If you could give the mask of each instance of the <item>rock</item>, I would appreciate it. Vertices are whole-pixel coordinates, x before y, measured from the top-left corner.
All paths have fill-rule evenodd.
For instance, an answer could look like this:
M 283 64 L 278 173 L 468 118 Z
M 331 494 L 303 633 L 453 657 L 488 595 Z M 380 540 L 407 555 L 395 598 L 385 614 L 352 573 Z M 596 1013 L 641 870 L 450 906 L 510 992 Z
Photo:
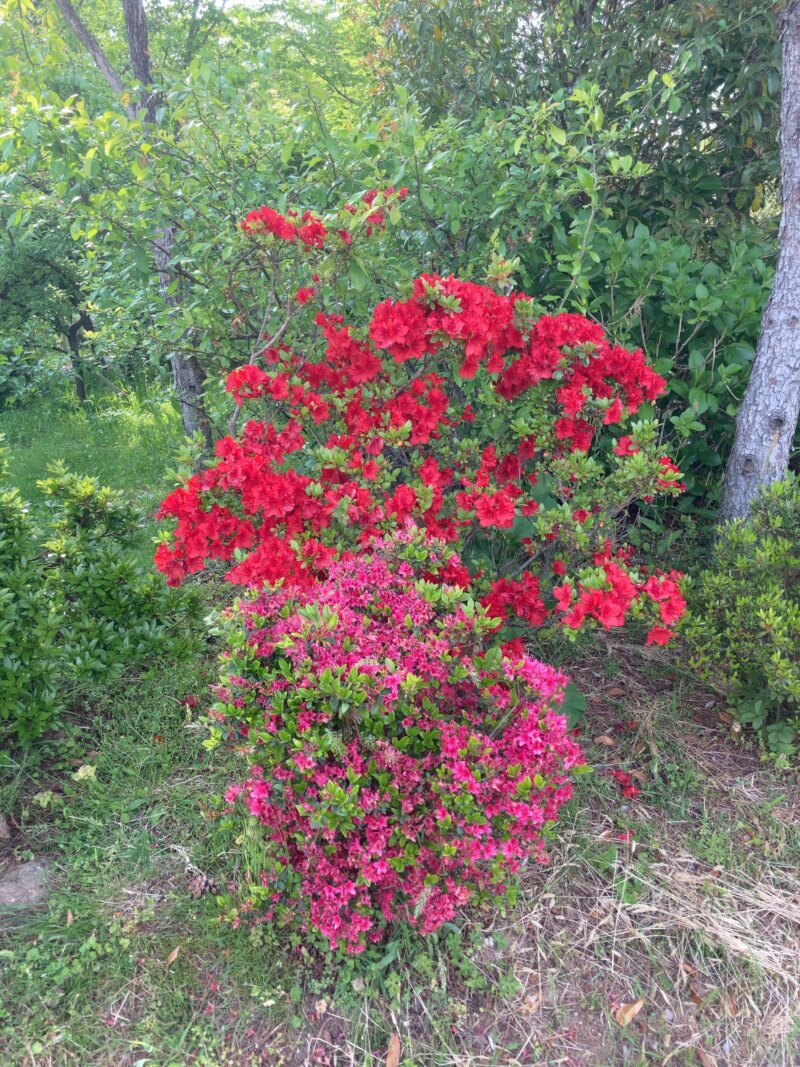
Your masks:
M 45 902 L 49 894 L 47 878 L 51 865 L 50 861 L 45 859 L 35 859 L 25 863 L 13 865 L 0 876 L 0 909 L 8 907 L 20 908 L 35 907 Z

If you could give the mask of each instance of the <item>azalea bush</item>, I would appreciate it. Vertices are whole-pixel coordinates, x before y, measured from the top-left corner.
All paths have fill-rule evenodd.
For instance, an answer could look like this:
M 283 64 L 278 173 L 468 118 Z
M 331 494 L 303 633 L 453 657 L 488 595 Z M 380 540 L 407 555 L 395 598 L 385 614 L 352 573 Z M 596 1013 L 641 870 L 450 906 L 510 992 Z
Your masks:
M 511 894 L 515 873 L 532 857 L 543 859 L 546 834 L 571 792 L 571 777 L 584 761 L 558 709 L 567 679 L 555 670 L 491 639 L 496 622 L 452 579 L 462 567 L 450 548 L 411 527 L 387 541 L 375 541 L 368 552 L 331 562 L 326 580 L 318 584 L 281 583 L 244 599 L 230 615 L 224 673 L 213 712 L 216 721 L 210 745 L 230 738 L 251 765 L 246 778 L 228 789 L 227 802 L 260 824 L 264 866 L 254 871 L 248 901 L 232 918 L 288 919 L 323 938 L 330 949 L 358 953 L 401 923 L 426 934 L 435 931 L 468 901 Z
M 142 517 L 114 490 L 102 486 L 96 478 L 77 476 L 58 463 L 40 484 L 48 510 L 48 522 L 37 521 L 14 487 L 0 488 L 0 745 L 28 745 L 57 724 L 60 712 L 84 687 L 120 673 L 152 655 L 185 655 L 195 650 L 199 602 L 193 590 L 169 590 L 162 578 L 148 567 L 135 543 L 141 533 Z M 0 474 L 6 473 L 0 448 Z
M 24 743 L 36 737 L 51 725 L 57 712 L 58 673 L 60 656 L 56 639 L 57 618 L 44 586 L 44 567 L 36 530 L 28 509 L 16 488 L 0 485 L 0 748 L 4 746 L 6 735 Z M 0 434 L 0 480 L 5 480 L 7 469 Z
M 731 709 L 740 721 L 753 728 L 763 743 L 775 754 L 786 756 L 796 753 L 800 723 L 800 486 L 796 475 L 764 489 L 755 503 L 748 521 L 737 520 L 721 529 L 712 563 L 698 578 L 693 593 L 693 608 L 685 627 L 695 669 L 708 680 L 729 690 Z
M 162 578 L 146 566 L 135 546 L 142 529 L 143 516 L 118 491 L 101 485 L 97 478 L 73 474 L 61 463 L 52 465 L 49 476 L 38 483 L 49 508 L 48 530 L 41 544 L 45 560 L 45 587 L 58 617 L 58 635 L 65 681 L 90 682 L 117 675 L 151 655 L 178 656 L 190 653 L 195 647 L 199 602 L 193 590 L 175 591 L 167 588 Z
M 313 588 L 337 562 L 411 521 L 464 557 L 450 579 L 480 597 L 495 619 L 537 628 L 552 618 L 572 633 L 585 624 L 614 628 L 633 618 L 646 625 L 648 643 L 665 644 L 685 607 L 676 572 L 647 574 L 634 560 L 625 535 L 643 503 L 682 491 L 680 470 L 660 449 L 658 423 L 640 409 L 660 396 L 666 385 L 641 352 L 616 346 L 600 325 L 576 314 L 542 315 L 532 299 L 510 287 L 514 263 L 494 259 L 486 284 L 429 274 L 418 277 L 404 299 L 383 299 L 359 329 L 345 322 L 338 257 L 357 240 L 366 240 L 398 213 L 405 190 L 374 192 L 330 219 L 264 207 L 249 214 L 241 226 L 270 282 L 264 320 L 275 324 L 257 343 L 252 361 L 230 372 L 226 387 L 239 408 L 246 404 L 253 417 L 216 444 L 216 463 L 191 476 L 163 502 L 160 515 L 176 522 L 155 557 L 171 585 L 217 560 L 225 562 L 229 581 L 255 587 L 281 580 L 302 590 Z

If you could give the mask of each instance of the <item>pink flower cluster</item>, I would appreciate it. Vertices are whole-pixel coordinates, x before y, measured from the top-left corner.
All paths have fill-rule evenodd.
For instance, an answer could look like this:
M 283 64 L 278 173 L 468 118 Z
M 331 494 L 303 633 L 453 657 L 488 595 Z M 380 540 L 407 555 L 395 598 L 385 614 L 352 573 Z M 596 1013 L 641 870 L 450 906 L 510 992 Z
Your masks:
M 306 592 L 279 587 L 243 604 L 215 714 L 243 744 L 253 765 L 246 780 L 228 789 L 228 802 L 242 804 L 263 825 L 271 863 L 262 876 L 269 898 L 268 917 L 285 910 L 325 937 L 331 948 L 355 953 L 382 939 L 389 924 L 407 923 L 427 934 L 437 929 L 472 897 L 505 892 L 507 881 L 529 857 L 544 858 L 542 833 L 571 793 L 571 772 L 584 761 L 558 709 L 566 677 L 512 648 L 490 650 L 487 639 L 493 625 L 449 579 L 459 573 L 460 561 L 410 528 L 365 555 L 332 563 L 327 581 Z

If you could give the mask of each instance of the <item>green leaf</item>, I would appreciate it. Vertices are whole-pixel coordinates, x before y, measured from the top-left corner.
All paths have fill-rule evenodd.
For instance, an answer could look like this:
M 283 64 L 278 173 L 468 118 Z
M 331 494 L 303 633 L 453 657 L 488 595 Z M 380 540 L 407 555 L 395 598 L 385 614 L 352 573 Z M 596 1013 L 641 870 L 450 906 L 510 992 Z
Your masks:
M 595 189 L 595 179 L 591 172 L 584 167 L 578 166 L 576 169 L 576 174 L 579 185 L 588 196 L 593 196 Z
M 423 186 L 420 190 L 420 199 L 423 205 L 427 210 L 432 211 L 435 209 L 435 201 L 429 189 Z
M 574 682 L 569 682 L 565 689 L 563 701 L 561 707 L 562 713 L 566 716 L 568 725 L 571 730 L 574 727 L 586 711 L 588 705 L 586 697 L 583 695 Z
M 368 275 L 357 259 L 353 258 L 349 264 L 349 278 L 353 286 L 357 291 L 361 291 L 366 287 L 368 280 Z
M 132 252 L 135 265 L 139 273 L 145 276 L 150 274 L 150 261 L 147 253 L 142 247 L 135 247 Z

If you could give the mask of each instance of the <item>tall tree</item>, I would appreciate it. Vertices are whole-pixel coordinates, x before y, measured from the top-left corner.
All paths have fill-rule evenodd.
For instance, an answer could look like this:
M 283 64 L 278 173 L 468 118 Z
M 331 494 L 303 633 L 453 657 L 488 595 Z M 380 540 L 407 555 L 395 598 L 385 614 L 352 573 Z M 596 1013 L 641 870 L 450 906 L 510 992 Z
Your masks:
M 208 450 L 213 446 L 212 426 L 206 411 L 204 396 L 205 371 L 195 355 L 174 353 L 170 360 L 176 392 L 180 403 L 184 428 L 188 434 L 202 433 Z M 122 0 L 131 70 L 142 90 L 137 106 L 146 112 L 148 124 L 154 125 L 157 117 L 157 94 L 153 88 L 147 21 L 143 0 Z M 123 83 L 101 46 L 83 21 L 70 0 L 55 0 L 65 19 L 75 33 L 114 92 L 121 95 Z M 172 275 L 171 268 L 174 227 L 166 226 L 153 234 L 152 248 L 159 279 L 159 289 L 166 303 L 171 307 L 177 303 L 177 295 L 171 290 Z M 135 116 L 137 108 L 126 101 L 126 95 L 122 94 L 123 103 L 130 117 Z
M 800 411 L 800 0 L 791 0 L 781 16 L 782 78 L 780 137 L 782 211 L 780 233 L 780 250 L 772 294 L 763 317 L 761 333 L 748 387 L 737 418 L 734 445 L 726 468 L 725 489 L 719 516 L 724 520 L 746 517 L 761 486 L 780 479 L 786 474 Z

